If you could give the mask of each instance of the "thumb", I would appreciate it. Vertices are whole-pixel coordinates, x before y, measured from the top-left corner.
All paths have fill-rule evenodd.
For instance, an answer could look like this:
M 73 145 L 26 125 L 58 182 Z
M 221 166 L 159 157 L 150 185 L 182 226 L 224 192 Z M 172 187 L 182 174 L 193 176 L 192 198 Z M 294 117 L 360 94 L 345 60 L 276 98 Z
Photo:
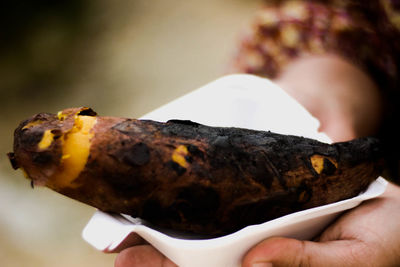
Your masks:
M 278 267 L 281 266 L 352 266 L 362 266 L 362 262 L 367 261 L 368 250 L 364 243 L 356 240 L 339 240 L 324 242 L 301 241 L 295 239 L 274 237 L 266 240 L 251 249 L 245 256 L 243 260 L 243 267 L 268 266 Z

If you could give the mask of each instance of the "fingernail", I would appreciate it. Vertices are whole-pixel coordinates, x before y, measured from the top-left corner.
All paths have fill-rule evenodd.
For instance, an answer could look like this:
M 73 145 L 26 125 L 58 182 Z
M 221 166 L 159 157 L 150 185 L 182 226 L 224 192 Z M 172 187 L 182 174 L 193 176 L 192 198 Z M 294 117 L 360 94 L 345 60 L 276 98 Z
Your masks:
M 272 263 L 264 262 L 256 262 L 258 263 L 254 263 L 253 262 L 252 267 L 273 267 Z

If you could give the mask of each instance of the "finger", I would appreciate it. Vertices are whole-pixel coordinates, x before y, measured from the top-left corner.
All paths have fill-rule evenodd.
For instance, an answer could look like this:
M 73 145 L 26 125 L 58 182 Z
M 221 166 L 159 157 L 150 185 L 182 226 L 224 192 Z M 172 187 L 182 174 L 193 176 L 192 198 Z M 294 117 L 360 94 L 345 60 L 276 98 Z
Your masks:
M 118 253 L 126 249 L 127 248 L 140 245 L 148 244 L 142 237 L 137 234 L 133 232 L 132 232 L 125 238 L 123 242 L 122 242 L 115 248 L 111 251 L 109 252 Z
M 267 264 L 268 263 L 275 267 L 284 266 L 362 266 L 362 262 L 368 262 L 368 258 L 371 253 L 364 243 L 357 240 L 339 240 L 319 243 L 310 241 L 300 241 L 295 239 L 285 238 L 270 238 L 257 245 L 247 253 L 243 260 L 243 267 L 259 266 L 262 266 L 261 263 Z
M 115 261 L 114 267 L 134 267 L 138 266 L 143 267 L 141 266 L 152 267 L 174 267 L 178 266 L 171 261 L 150 245 L 139 245 L 141 246 L 136 246 L 128 248 L 119 253 Z

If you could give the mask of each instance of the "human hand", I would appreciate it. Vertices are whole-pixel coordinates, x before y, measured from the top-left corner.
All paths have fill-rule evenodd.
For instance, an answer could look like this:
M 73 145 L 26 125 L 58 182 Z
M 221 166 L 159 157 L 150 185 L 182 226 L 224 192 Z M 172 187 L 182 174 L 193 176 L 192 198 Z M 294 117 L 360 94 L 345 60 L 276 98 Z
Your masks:
M 142 266 L 151 267 L 176 267 L 177 265 L 167 258 L 153 247 L 147 244 L 141 244 L 125 249 L 118 254 L 115 261 L 115 267 L 144 267 Z
M 398 266 L 400 263 L 400 187 L 389 183 L 387 190 L 381 197 L 367 201 L 358 207 L 346 213 L 342 216 L 322 233 L 315 241 L 302 241 L 294 239 L 277 237 L 267 239 L 252 248 L 245 256 L 243 260 L 243 267 L 258 266 L 347 266 L 377 266 L 381 267 L 390 266 Z
M 346 213 L 342 216 L 313 241 L 302 241 L 294 239 L 278 237 L 270 238 L 253 247 L 245 256 L 243 260 L 243 267 L 249 267 L 256 263 L 269 263 L 273 266 L 372 266 L 397 266 L 400 262 L 400 187 L 389 183 L 387 190 L 381 197 L 367 201 L 358 207 Z M 116 257 L 115 267 L 131 267 L 138 266 L 161 267 L 172 267 L 176 265 L 150 245 L 142 243 L 124 250 Z

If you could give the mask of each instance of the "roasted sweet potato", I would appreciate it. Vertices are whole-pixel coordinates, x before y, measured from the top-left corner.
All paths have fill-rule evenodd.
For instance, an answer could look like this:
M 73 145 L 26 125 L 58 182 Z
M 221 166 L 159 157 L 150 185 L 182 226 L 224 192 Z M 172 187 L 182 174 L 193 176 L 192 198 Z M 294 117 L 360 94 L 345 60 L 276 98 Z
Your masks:
M 370 137 L 330 145 L 306 138 L 238 128 L 210 127 L 189 121 L 170 120 L 166 123 L 113 117 L 100 117 L 90 108 L 71 108 L 55 114 L 42 113 L 22 122 L 15 131 L 14 152 L 8 154 L 14 169 L 21 168 L 34 184 L 46 186 L 64 195 L 88 204 L 106 212 L 123 213 L 146 220 L 155 226 L 209 236 L 218 236 L 233 232 L 248 225 L 261 223 L 286 214 L 356 196 L 380 175 L 382 154 L 378 140 Z

